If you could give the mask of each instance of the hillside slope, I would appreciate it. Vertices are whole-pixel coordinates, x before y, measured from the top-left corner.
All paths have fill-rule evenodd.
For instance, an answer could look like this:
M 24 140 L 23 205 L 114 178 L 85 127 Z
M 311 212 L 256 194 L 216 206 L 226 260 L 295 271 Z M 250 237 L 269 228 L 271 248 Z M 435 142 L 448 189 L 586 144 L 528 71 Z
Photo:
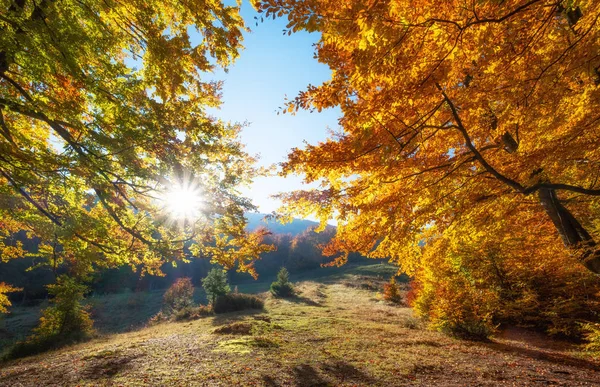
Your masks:
M 0 371 L 0 386 L 79 385 L 230 386 L 234 385 L 291 386 L 449 386 L 470 385 L 489 386 L 510 385 L 529 386 L 546 385 L 583 386 L 600 385 L 600 362 L 584 359 L 567 344 L 544 340 L 536 341 L 523 334 L 511 335 L 485 343 L 467 342 L 449 338 L 438 333 L 424 330 L 408 308 L 392 306 L 382 302 L 374 290 L 368 290 L 374 283 L 366 277 L 359 276 L 334 283 L 304 282 L 299 286 L 302 296 L 293 300 L 276 300 L 267 296 L 266 311 L 246 314 L 235 313 L 188 322 L 162 324 L 137 331 L 107 337 L 61 350 L 7 363 Z M 242 334 L 215 333 L 217 328 L 224 332 L 235 330 Z

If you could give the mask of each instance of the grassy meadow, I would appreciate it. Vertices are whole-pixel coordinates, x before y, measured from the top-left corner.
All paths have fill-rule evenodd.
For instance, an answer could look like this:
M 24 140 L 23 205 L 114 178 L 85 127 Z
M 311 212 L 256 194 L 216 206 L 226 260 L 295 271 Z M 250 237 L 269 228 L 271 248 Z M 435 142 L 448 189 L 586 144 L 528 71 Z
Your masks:
M 145 292 L 126 292 L 114 294 L 98 295 L 90 295 L 85 302 L 90 309 L 96 330 L 100 335 L 126 332 L 138 329 L 146 325 L 150 318 L 160 311 L 163 303 L 163 296 L 166 289 L 159 289 Z M 41 315 L 41 311 L 48 306 L 47 301 L 35 306 L 13 306 L 9 314 L 0 316 L 0 355 L 15 342 L 26 338 L 37 324 Z M 348 276 L 357 275 L 369 276 L 376 278 L 388 278 L 398 270 L 391 265 L 383 264 L 357 266 L 349 265 L 341 267 L 329 267 L 316 269 L 299 273 L 291 276 L 291 280 L 296 282 L 308 280 L 318 281 L 323 279 L 329 281 L 342 279 Z M 240 293 L 262 293 L 268 291 L 271 283 L 276 277 L 261 277 L 256 280 L 250 280 L 231 285 L 232 289 L 236 287 Z M 195 289 L 194 300 L 198 303 L 205 304 L 207 300 L 204 290 L 200 287 Z
M 325 276 L 308 280 L 295 278 L 298 296 L 291 299 L 276 299 L 264 291 L 261 295 L 266 301 L 265 310 L 224 314 L 191 321 L 165 323 L 144 327 L 142 321 L 160 306 L 161 292 L 115 295 L 89 300 L 97 310 L 95 315 L 100 335 L 91 341 L 30 357 L 5 362 L 0 370 L 0 386 L 76 385 L 81 386 L 197 386 L 253 386 L 495 386 L 500 385 L 529 386 L 546 385 L 585 386 L 600 385 L 600 360 L 582 352 L 572 344 L 551 340 L 533 333 L 515 328 L 503 332 L 488 342 L 472 342 L 455 339 L 425 329 L 421 321 L 414 317 L 410 308 L 390 304 L 382 300 L 379 290 L 391 268 L 386 265 L 359 267 L 348 267 Z M 263 291 L 269 284 L 265 281 L 237 287 L 239 291 Z M 111 311 L 112 318 L 102 317 Z M 123 333 L 110 333 L 131 329 Z

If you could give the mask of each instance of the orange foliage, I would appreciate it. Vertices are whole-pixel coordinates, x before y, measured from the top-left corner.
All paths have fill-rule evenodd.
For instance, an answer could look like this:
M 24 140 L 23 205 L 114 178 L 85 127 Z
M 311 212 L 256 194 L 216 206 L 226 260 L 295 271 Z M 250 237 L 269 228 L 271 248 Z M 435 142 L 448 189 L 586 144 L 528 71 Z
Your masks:
M 385 300 L 390 301 L 394 303 L 399 303 L 402 301 L 400 293 L 400 289 L 396 282 L 395 277 L 391 277 L 390 281 L 388 283 L 384 284 L 384 289 L 383 296 Z
M 318 86 L 310 86 L 287 104 L 283 111 L 341 109 L 340 129 L 324 142 L 293 150 L 283 168 L 283 175 L 301 174 L 307 183 L 319 181 L 321 188 L 284 195 L 288 214 L 316 214 L 324 224 L 331 217 L 338 219 L 337 234 L 327 253 L 356 251 L 371 257 L 389 258 L 420 281 L 414 304 L 439 327 L 464 327 L 467 334 L 484 335 L 499 321 L 513 319 L 571 335 L 578 320 L 599 319 L 589 311 L 599 287 L 598 279 L 587 271 L 600 273 L 600 254 L 595 239 L 600 233 L 600 190 L 598 166 L 600 162 L 600 56 L 600 1 L 517 0 L 472 2 L 441 0 L 265 0 L 256 2 L 258 9 L 266 15 L 287 16 L 289 31 L 319 31 L 322 35 L 316 46 L 316 57 L 331 68 L 331 79 Z

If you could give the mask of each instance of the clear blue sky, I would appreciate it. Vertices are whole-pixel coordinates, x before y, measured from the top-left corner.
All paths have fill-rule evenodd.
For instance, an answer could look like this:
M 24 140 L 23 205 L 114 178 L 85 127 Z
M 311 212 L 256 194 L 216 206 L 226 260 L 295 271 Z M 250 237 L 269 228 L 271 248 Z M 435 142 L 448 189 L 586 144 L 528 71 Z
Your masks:
M 282 31 L 287 23 L 286 19 L 266 20 L 255 25 L 254 16 L 259 16 L 246 0 L 242 6 L 242 15 L 252 32 L 245 34 L 243 43 L 245 47 L 235 64 L 229 69 L 229 73 L 218 72 L 215 76 L 225 82 L 223 90 L 223 107 L 213 115 L 232 122 L 248 122 L 249 126 L 243 130 L 242 140 L 246 145 L 246 151 L 252 155 L 260 154 L 260 165 L 266 166 L 284 161 L 290 149 L 294 147 L 303 147 L 303 141 L 314 144 L 325 139 L 328 135 L 328 128 L 336 129 L 340 111 L 331 109 L 320 113 L 299 112 L 295 115 L 283 114 L 277 115 L 278 107 L 283 106 L 285 96 L 293 98 L 309 84 L 318 84 L 330 78 L 330 72 L 327 66 L 319 63 L 313 58 L 314 52 L 313 44 L 320 37 L 316 34 L 300 33 L 283 36 Z M 281 191 L 289 191 L 302 188 L 301 178 L 288 178 L 271 177 L 257 179 L 251 188 L 243 191 L 259 208 L 260 212 L 268 213 L 277 209 L 280 203 L 269 196 Z

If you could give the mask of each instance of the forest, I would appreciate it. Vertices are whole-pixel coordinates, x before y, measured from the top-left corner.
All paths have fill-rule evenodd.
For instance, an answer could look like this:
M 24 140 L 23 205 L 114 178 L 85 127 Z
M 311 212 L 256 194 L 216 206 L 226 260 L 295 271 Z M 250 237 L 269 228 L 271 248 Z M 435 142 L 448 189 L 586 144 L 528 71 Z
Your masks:
M 232 2 L 220 0 L 0 0 L 0 385 L 531 385 L 600 385 L 600 0 L 257 0 Z M 293 47 L 310 44 L 312 55 L 270 74 L 247 56 L 265 55 L 279 43 Z M 228 114 L 246 104 L 249 117 L 268 117 L 260 125 L 231 119 Z M 288 131 L 284 125 L 309 116 L 324 120 L 321 126 Z M 317 74 L 302 70 L 315 62 L 325 71 Z M 292 147 L 277 141 L 276 133 L 284 133 Z M 278 204 L 277 211 L 264 211 L 265 201 Z M 282 148 L 286 158 L 266 163 Z M 311 79 L 297 91 L 292 81 Z M 326 113 L 335 116 L 334 127 L 325 121 Z M 240 83 L 236 71 L 251 73 Z M 52 363 L 51 378 L 42 377 Z

